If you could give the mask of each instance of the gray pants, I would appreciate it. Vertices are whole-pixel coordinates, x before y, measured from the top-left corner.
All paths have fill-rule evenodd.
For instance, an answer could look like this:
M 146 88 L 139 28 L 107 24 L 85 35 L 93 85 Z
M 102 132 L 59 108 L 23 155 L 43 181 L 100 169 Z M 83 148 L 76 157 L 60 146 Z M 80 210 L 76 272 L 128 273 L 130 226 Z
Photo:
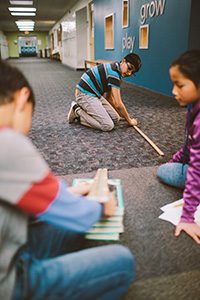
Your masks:
M 85 94 L 78 90 L 76 90 L 76 100 L 77 104 L 81 107 L 77 112 L 80 118 L 80 123 L 83 125 L 94 128 L 99 129 L 103 131 L 110 131 L 114 128 L 114 124 L 118 123 L 120 119 L 120 116 L 107 100 L 102 96 L 100 99 L 94 96 L 89 95 Z

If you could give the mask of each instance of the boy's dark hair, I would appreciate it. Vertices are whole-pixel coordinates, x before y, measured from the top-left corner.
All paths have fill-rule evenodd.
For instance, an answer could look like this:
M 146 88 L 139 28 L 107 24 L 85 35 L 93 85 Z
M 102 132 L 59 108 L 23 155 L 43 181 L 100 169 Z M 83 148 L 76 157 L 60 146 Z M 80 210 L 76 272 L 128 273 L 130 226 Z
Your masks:
M 200 85 L 200 49 L 193 49 L 195 50 L 190 50 L 184 53 L 178 58 L 172 62 L 171 67 L 174 66 L 178 66 L 179 69 L 182 74 L 189 79 L 194 83 L 196 87 L 199 87 Z
M 142 64 L 141 61 L 140 57 L 138 55 L 134 53 L 130 53 L 124 57 L 125 60 L 135 67 L 136 71 L 134 72 L 138 72 Z
M 27 87 L 30 91 L 30 95 L 28 99 L 28 101 L 32 103 L 34 108 L 35 104 L 35 99 L 33 91 L 30 85 L 25 77 L 22 73 L 21 71 L 7 63 L 6 61 L 0 60 L 0 105 L 12 102 L 14 100 L 14 96 L 15 92 L 23 88 L 23 87 Z

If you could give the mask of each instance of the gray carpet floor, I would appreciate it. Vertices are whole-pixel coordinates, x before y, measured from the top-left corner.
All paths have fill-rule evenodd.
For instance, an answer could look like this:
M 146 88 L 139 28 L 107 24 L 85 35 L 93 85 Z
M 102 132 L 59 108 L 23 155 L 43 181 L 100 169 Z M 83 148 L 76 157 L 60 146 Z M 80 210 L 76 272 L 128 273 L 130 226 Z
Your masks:
M 125 232 L 121 235 L 120 242 L 129 247 L 135 256 L 137 279 L 124 300 L 144 300 L 159 300 L 163 299 L 180 300 L 200 300 L 200 251 L 199 247 L 190 237 L 183 233 L 177 238 L 174 237 L 174 226 L 167 222 L 157 218 L 162 213 L 160 207 L 170 202 L 180 199 L 182 194 L 180 190 L 163 185 L 157 180 L 156 175 L 157 167 L 142 167 L 140 168 L 135 168 L 111 171 L 109 173 L 109 178 L 118 178 L 121 180 L 123 189 L 123 197 L 125 205 L 125 214 L 124 218 Z M 85 174 L 76 174 L 64 176 L 69 185 L 75 177 L 84 178 L 93 178 L 95 172 Z M 95 246 L 104 243 L 89 241 L 86 244 L 87 247 Z
M 79 124 L 68 124 L 66 118 L 71 102 L 74 98 L 74 91 L 76 83 L 78 82 L 82 72 L 72 70 L 64 66 L 57 62 L 52 62 L 48 60 L 34 59 L 23 59 L 21 60 L 12 60 L 13 64 L 18 66 L 25 73 L 32 85 L 36 95 L 37 103 L 33 121 L 33 126 L 30 135 L 31 139 L 44 156 L 54 172 L 59 175 L 88 172 L 95 170 L 100 167 L 106 167 L 110 170 L 146 166 L 152 166 L 160 163 L 169 160 L 171 156 L 184 142 L 184 127 L 185 109 L 179 107 L 173 98 L 161 95 L 124 82 L 122 85 L 122 97 L 129 113 L 138 120 L 140 129 L 152 139 L 160 148 L 165 154 L 164 158 L 159 157 L 155 151 L 133 128 L 128 126 L 126 122 L 122 121 L 113 131 L 107 133 L 84 127 Z
M 200 300 L 200 248 L 184 233 L 178 238 L 173 237 L 174 227 L 170 223 L 157 219 L 161 212 L 159 208 L 163 205 L 181 198 L 181 191 L 160 184 L 156 178 L 156 168 L 160 163 L 168 161 L 173 153 L 184 143 L 184 136 L 185 109 L 178 106 L 174 99 L 124 82 L 122 86 L 122 96 L 127 109 L 133 117 L 138 118 L 139 126 L 160 148 L 166 155 L 161 158 L 152 148 L 134 129 L 128 126 L 125 122 L 121 122 L 112 132 L 106 133 L 84 127 L 79 124 L 68 124 L 66 118 L 71 102 L 74 98 L 74 88 L 83 72 L 71 70 L 57 62 L 39 59 L 22 59 L 10 61 L 22 70 L 28 78 L 35 92 L 37 103 L 30 137 L 55 173 L 62 176 L 70 184 L 74 177 L 93 177 L 98 167 L 105 167 L 109 169 L 109 177 L 114 178 L 121 178 L 123 187 L 123 196 L 125 204 L 125 215 L 124 219 L 125 231 L 121 236 L 120 243 L 129 247 L 135 256 L 137 272 L 137 279 L 124 299 L 129 300 Z M 87 242 L 87 247 L 95 246 L 96 242 Z M 97 242 L 99 246 L 105 242 Z

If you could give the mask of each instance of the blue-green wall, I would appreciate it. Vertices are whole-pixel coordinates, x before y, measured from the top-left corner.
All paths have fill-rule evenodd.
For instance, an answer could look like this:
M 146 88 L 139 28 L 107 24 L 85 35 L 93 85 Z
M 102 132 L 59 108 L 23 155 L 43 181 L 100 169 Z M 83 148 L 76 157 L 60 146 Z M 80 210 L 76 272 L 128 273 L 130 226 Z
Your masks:
M 141 24 L 140 10 L 143 4 L 147 4 L 152 2 L 163 3 L 164 0 L 129 0 L 129 28 L 122 28 L 122 0 L 94 0 L 95 43 L 95 59 L 122 60 L 120 59 L 131 51 L 128 49 L 122 50 L 122 39 L 127 35 L 135 38 L 135 42 L 133 51 L 140 55 L 143 63 L 141 71 L 135 77 L 128 80 L 137 84 L 155 91 L 170 95 L 171 95 L 171 84 L 168 73 L 169 66 L 172 60 L 188 49 L 190 21 L 191 0 L 165 0 L 164 14 L 147 18 L 144 24 L 149 24 L 149 49 L 139 49 L 139 28 Z M 115 20 L 114 41 L 114 50 L 104 50 L 104 18 L 108 15 L 114 13 Z

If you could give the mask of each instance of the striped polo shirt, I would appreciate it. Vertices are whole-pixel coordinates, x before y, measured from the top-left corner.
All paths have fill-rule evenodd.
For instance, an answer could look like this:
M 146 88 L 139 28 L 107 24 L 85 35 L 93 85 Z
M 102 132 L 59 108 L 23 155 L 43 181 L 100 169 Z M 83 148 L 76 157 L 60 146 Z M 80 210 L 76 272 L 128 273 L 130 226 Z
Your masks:
M 86 94 L 99 97 L 100 98 L 104 93 L 109 91 L 110 87 L 120 88 L 121 79 L 120 64 L 117 62 L 113 63 L 100 64 L 90 69 L 82 75 L 82 76 L 79 82 L 76 87 L 81 91 Z

